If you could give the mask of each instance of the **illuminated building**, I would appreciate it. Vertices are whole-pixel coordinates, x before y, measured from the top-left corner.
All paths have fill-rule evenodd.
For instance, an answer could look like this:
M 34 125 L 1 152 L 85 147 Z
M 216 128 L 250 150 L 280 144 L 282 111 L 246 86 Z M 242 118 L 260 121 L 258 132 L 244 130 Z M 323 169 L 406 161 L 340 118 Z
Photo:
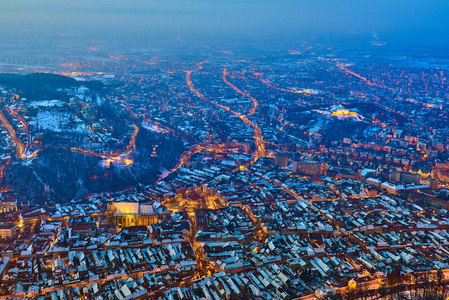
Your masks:
M 15 237 L 16 234 L 18 229 L 18 226 L 14 224 L 3 224 L 1 225 L 0 226 L 0 238 L 3 239 L 10 239 L 14 237 Z
M 427 143 L 421 142 L 417 142 L 416 147 L 417 150 L 426 150 L 427 145 L 425 144 Z
M 437 163 L 435 167 L 435 169 L 434 174 L 435 178 L 445 183 L 448 183 L 449 181 L 449 164 L 445 164 Z
M 49 218 L 50 216 L 48 212 L 44 208 L 40 208 L 29 212 L 24 212 L 20 215 L 21 221 L 22 219 L 24 223 L 35 223 L 40 220 L 45 220 Z
M 351 279 L 348 283 L 348 287 L 351 289 L 356 289 L 356 281 L 353 279 Z
M 0 213 L 4 213 L 15 212 L 17 211 L 17 201 L 14 199 L 1 199 L 0 202 Z
M 335 116 L 352 117 L 357 117 L 357 113 L 355 112 L 343 109 L 340 110 L 334 111 L 333 110 L 332 115 Z
M 426 183 L 431 189 L 438 189 L 439 185 L 438 181 L 436 179 L 430 178 L 429 178 Z
M 159 219 L 163 219 L 169 213 L 159 202 L 155 201 L 147 203 L 134 202 L 130 201 L 125 201 L 121 202 L 113 202 L 109 204 L 107 210 L 107 214 L 108 224 L 116 226 L 122 228 L 122 227 L 137 226 L 147 226 L 158 223 Z

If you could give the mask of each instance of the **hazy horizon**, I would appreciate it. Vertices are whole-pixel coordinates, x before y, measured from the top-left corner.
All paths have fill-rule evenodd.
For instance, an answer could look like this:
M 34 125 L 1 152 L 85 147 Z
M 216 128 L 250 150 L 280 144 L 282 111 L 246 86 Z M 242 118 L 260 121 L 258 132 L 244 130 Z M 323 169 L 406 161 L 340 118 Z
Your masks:
M 448 43 L 443 37 L 449 36 L 449 26 L 446 26 L 446 16 L 449 11 L 449 4 L 443 1 L 431 0 L 407 1 L 403 0 L 393 1 L 382 0 L 376 1 L 346 0 L 337 1 L 309 0 L 256 1 L 196 0 L 191 1 L 171 0 L 161 2 L 152 0 L 118 1 L 99 0 L 94 2 L 85 0 L 66 2 L 51 0 L 36 1 L 26 0 L 19 1 L 3 0 L 0 4 L 1 15 L 0 22 L 0 36 L 6 44 L 10 41 L 16 39 L 24 43 L 35 38 L 60 37 L 76 37 L 87 38 L 104 42 L 123 42 L 156 39 L 173 39 L 185 37 L 200 36 L 225 41 L 236 37 L 260 39 L 305 37 L 316 36 L 371 35 L 371 39 L 400 44 L 447 47 Z

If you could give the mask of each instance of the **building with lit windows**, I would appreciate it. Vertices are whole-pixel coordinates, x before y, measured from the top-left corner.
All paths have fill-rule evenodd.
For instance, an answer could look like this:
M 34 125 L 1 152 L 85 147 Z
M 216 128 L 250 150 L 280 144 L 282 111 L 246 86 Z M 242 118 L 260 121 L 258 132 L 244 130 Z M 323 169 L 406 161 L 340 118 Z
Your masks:
M 5 213 L 16 212 L 18 211 L 17 206 L 17 201 L 14 199 L 0 199 L 0 213 Z
M 9 239 L 14 238 L 17 232 L 18 228 L 18 226 L 14 224 L 3 224 L 1 225 L 0 226 L 0 239 Z
M 169 215 L 169 213 L 163 205 L 156 201 L 144 202 L 146 203 L 127 201 L 121 201 L 119 202 L 112 202 L 108 205 L 107 212 L 108 224 L 116 226 L 120 228 L 132 226 L 148 226 L 157 223 Z

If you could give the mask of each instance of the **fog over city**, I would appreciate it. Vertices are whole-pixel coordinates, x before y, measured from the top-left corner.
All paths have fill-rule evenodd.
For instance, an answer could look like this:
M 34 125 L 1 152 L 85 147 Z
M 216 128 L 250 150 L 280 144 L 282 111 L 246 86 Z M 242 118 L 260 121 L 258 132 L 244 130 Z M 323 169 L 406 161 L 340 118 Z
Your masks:
M 447 16 L 449 12 L 449 2 L 439 0 L 418 0 L 414 1 L 402 0 L 380 0 L 376 1 L 348 0 L 331 1 L 325 0 L 282 0 L 278 1 L 254 0 L 241 1 L 233 0 L 169 0 L 165 1 L 145 0 L 124 1 L 110 0 L 91 1 L 87 0 L 70 1 L 48 0 L 37 1 L 31 0 L 1 0 L 0 5 L 1 14 L 0 25 L 0 36 L 4 39 L 26 39 L 38 36 L 48 38 L 77 36 L 93 38 L 103 42 L 119 42 L 118 38 L 125 38 L 126 42 L 156 39 L 167 40 L 178 37 L 204 38 L 211 40 L 223 40 L 239 38 L 260 39 L 264 40 L 313 36 L 331 36 L 374 34 L 377 38 L 398 44 L 418 46 L 447 46 L 447 38 L 449 31 L 447 24 Z

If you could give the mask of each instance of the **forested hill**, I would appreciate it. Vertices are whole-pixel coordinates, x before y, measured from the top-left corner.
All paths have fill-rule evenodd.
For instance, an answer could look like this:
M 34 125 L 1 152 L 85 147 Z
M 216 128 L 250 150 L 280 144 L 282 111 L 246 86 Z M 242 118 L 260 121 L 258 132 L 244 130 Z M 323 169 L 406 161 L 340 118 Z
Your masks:
M 61 93 L 61 89 L 65 89 L 75 87 L 84 86 L 88 88 L 93 92 L 100 93 L 103 88 L 103 84 L 98 81 L 78 81 L 73 78 L 55 74 L 41 73 L 33 73 L 25 75 L 5 73 L 0 74 L 0 86 L 3 86 L 9 89 L 15 89 L 16 93 L 23 97 L 30 99 L 37 99 L 41 98 L 44 99 L 63 98 L 63 93 Z

